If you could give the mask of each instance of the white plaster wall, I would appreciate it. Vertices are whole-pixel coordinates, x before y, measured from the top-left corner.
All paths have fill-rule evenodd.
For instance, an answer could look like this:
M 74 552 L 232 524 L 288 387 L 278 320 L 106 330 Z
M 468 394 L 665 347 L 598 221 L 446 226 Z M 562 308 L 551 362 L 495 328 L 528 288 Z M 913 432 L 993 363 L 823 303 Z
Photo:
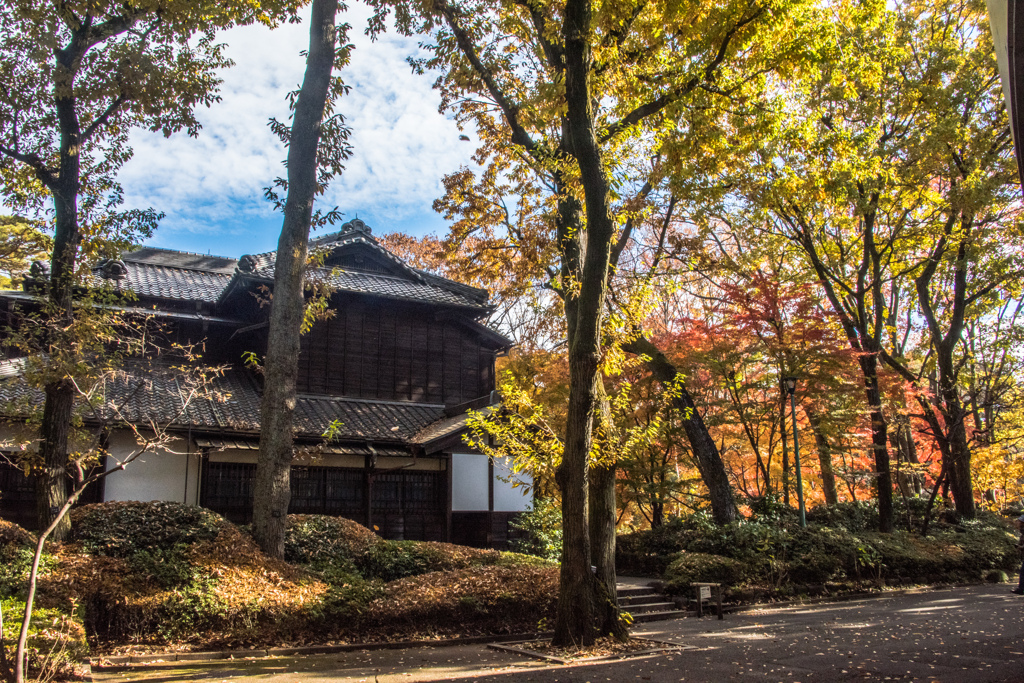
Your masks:
M 214 462 L 243 463 L 251 464 L 255 464 L 257 461 L 258 450 L 228 449 L 224 450 L 219 450 L 211 451 L 209 455 L 209 461 Z
M 487 511 L 489 503 L 488 486 L 488 456 L 480 454 L 456 454 L 452 454 L 452 511 Z
M 532 477 L 525 473 L 513 474 L 510 468 L 510 458 L 500 458 L 494 460 L 494 511 L 507 512 L 520 512 L 532 509 Z M 514 487 L 514 482 L 519 482 L 520 486 Z
M 456 454 L 452 456 L 452 480 L 453 484 L 452 499 L 452 511 L 489 511 L 488 478 L 488 456 L 480 454 Z M 494 461 L 493 475 L 494 497 L 494 512 L 517 512 L 529 510 L 532 506 L 532 497 L 528 492 L 533 479 L 525 474 L 512 475 L 508 459 L 500 458 Z M 513 487 L 513 481 L 520 481 L 528 486 Z
M 171 443 L 168 450 L 159 450 L 145 453 L 127 466 L 125 470 L 107 475 L 104 484 L 104 500 L 109 501 L 162 501 L 198 504 L 199 454 L 194 448 L 190 454 L 186 440 L 178 440 Z M 138 447 L 133 433 L 126 431 L 118 431 L 111 434 L 109 450 L 112 456 L 122 460 Z M 117 464 L 111 457 L 108 461 L 108 470 Z

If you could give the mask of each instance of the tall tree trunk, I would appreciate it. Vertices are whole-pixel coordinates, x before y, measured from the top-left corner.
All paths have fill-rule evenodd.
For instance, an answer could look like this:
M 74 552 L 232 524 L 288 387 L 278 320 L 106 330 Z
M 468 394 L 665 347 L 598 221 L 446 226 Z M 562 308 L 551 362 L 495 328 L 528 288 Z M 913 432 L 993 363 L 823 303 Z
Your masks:
M 563 460 L 556 473 L 556 478 L 562 497 L 563 544 L 555 632 L 552 642 L 560 646 L 590 646 L 596 638 L 592 596 L 594 587 L 591 569 L 591 552 L 589 526 L 588 474 L 593 402 L 593 379 L 589 391 L 579 384 L 586 375 L 595 376 L 597 362 L 578 350 L 570 353 L 570 395 Z
M 908 463 L 915 465 L 920 465 L 920 461 L 916 449 L 916 443 L 911 426 L 909 421 L 901 431 L 900 434 L 903 441 Z M 920 496 L 922 492 L 922 479 L 920 473 L 915 470 L 911 477 L 911 485 L 915 496 Z
M 615 565 L 616 539 L 616 500 L 615 496 L 616 468 L 615 464 L 601 464 L 590 469 L 589 513 L 589 523 L 592 552 L 592 561 L 596 567 L 595 586 L 595 612 L 600 623 L 599 632 L 601 636 L 610 635 L 620 640 L 628 639 L 628 632 L 619 617 L 620 613 L 617 603 L 617 579 Z
M 596 569 L 597 578 L 604 584 L 610 596 L 614 599 L 616 587 L 615 552 L 615 530 L 616 514 L 615 493 L 616 467 L 613 463 L 590 467 L 589 480 L 589 529 L 592 553 L 591 560 Z
M 49 293 L 49 343 L 63 346 L 71 341 L 60 338 L 62 330 L 70 329 L 74 321 L 73 303 L 74 273 L 81 239 L 77 201 L 80 188 L 80 154 L 81 132 L 74 93 L 74 80 L 85 45 L 76 38 L 69 47 L 56 53 L 58 78 L 67 79 L 66 84 L 58 89 L 55 105 L 61 137 L 58 176 L 44 182 L 52 193 L 55 216 L 54 244 L 51 257 Z M 68 447 L 75 396 L 74 386 L 69 377 L 53 377 L 44 387 L 45 402 L 40 434 L 43 469 L 37 481 L 37 526 L 40 531 L 48 528 L 67 499 L 68 464 Z M 51 533 L 51 539 L 57 542 L 65 541 L 70 531 L 70 521 L 66 518 L 60 521 Z M 57 352 L 70 350 L 60 347 Z
M 563 273 L 579 284 L 566 293 L 565 304 L 568 334 L 569 397 L 563 460 L 557 476 L 562 491 L 563 547 L 559 594 L 553 643 L 560 646 L 593 644 L 596 634 L 592 602 L 594 579 L 590 569 L 590 547 L 588 523 L 588 463 L 593 437 L 593 424 L 601 350 L 601 332 L 607 285 L 606 281 L 615 229 L 610 213 L 610 190 L 594 124 L 593 97 L 590 89 L 592 22 L 593 9 L 589 0 L 569 0 L 566 5 L 563 32 L 565 47 L 565 146 L 578 164 L 586 214 L 586 248 L 582 250 L 578 230 L 573 234 L 560 231 L 560 248 L 563 253 Z M 566 249 L 575 252 L 566 260 Z
M 590 466 L 589 481 L 589 529 L 593 564 L 597 569 L 597 575 L 614 596 L 616 586 L 614 557 L 615 551 L 616 501 L 615 497 L 616 461 L 618 446 L 618 434 L 613 419 L 610 403 L 602 380 L 599 376 L 596 386 L 598 405 L 594 415 L 593 433 L 600 462 Z
M 693 451 L 698 469 L 709 492 L 713 518 L 717 524 L 727 524 L 735 520 L 738 514 L 727 472 L 719 451 L 693 401 L 685 387 L 676 383 L 679 378 L 679 373 L 662 351 L 646 338 L 641 336 L 624 344 L 622 349 L 632 354 L 645 357 L 648 370 L 664 386 L 678 387 L 678 393 L 673 396 L 673 405 L 680 413 L 683 426 Z
M 317 189 L 317 151 L 335 56 L 335 17 L 339 0 L 313 0 L 310 27 L 310 45 L 303 84 L 295 108 L 288 154 L 288 191 L 275 265 L 275 279 L 264 373 L 264 391 L 261 409 L 261 433 L 253 507 L 253 530 L 255 539 L 264 553 L 283 559 L 287 512 L 290 500 L 290 470 L 293 453 L 293 417 L 301 325 L 304 313 L 303 285 L 313 205 Z
M 938 241 L 929 259 L 915 281 L 921 313 L 927 324 L 938 371 L 938 389 L 936 393 L 945 422 L 947 450 L 942 453 L 949 460 L 944 463 L 948 484 L 953 494 L 956 511 L 963 518 L 972 519 L 977 516 L 970 468 L 971 454 L 966 435 L 964 411 L 958 389 L 958 369 L 953 355 L 963 336 L 968 305 L 968 263 L 971 246 L 970 242 L 974 219 L 973 215 L 951 213 L 945 225 L 945 233 Z M 949 239 L 956 239 L 956 248 L 952 278 L 952 305 L 948 315 L 948 327 L 944 335 L 933 304 L 930 286 L 941 259 L 950 252 Z
M 779 414 L 780 426 L 780 433 L 782 441 L 782 480 L 783 502 L 786 507 L 790 507 L 790 500 L 789 496 L 790 488 L 790 467 L 787 437 L 787 397 L 785 389 L 780 385 L 780 410 Z
M 594 433 L 599 445 L 602 462 L 590 468 L 589 495 L 589 527 L 593 563 L 596 567 L 595 596 L 595 612 L 600 622 L 599 632 L 601 636 L 610 635 L 620 640 L 628 639 L 628 632 L 621 620 L 617 600 L 615 557 L 616 551 L 616 459 L 619 442 L 609 400 L 599 376 L 597 384 L 599 410 L 595 412 Z
M 44 389 L 45 400 L 41 432 L 41 454 L 44 468 L 36 480 L 37 529 L 47 529 L 54 520 L 57 512 L 67 499 L 68 468 L 68 443 L 70 434 L 75 394 L 73 385 L 67 380 L 48 383 Z M 64 542 L 70 533 L 70 520 L 65 516 L 57 525 L 51 535 L 53 542 Z
M 871 428 L 873 457 L 875 468 L 876 490 L 879 519 L 879 530 L 884 533 L 891 533 L 894 527 L 893 487 L 889 460 L 887 426 L 882 410 L 878 378 L 878 359 L 876 354 L 866 353 L 860 356 L 859 362 L 865 382 L 865 393 L 868 405 Z
M 957 387 L 941 378 L 944 373 L 940 373 L 944 413 L 947 419 L 947 436 L 949 448 L 949 462 L 947 466 L 948 478 L 956 511 L 962 518 L 973 519 L 976 515 L 976 506 L 970 467 L 971 453 L 967 440 L 964 419 L 964 414 Z
M 820 466 L 820 473 L 826 505 L 831 506 L 838 504 L 838 497 L 835 478 L 831 456 L 831 450 L 827 437 L 824 433 L 820 415 L 812 409 L 804 407 L 804 411 L 808 418 L 815 440 Z

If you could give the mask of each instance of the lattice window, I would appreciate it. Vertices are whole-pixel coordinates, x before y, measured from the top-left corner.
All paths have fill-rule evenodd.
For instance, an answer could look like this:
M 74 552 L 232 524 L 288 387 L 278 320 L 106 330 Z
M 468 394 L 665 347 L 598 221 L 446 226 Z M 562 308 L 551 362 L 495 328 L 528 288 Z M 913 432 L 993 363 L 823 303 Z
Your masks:
M 4 456 L 0 456 L 0 516 L 27 528 L 35 529 L 36 508 L 35 476 L 24 474 L 23 470 L 7 461 Z M 88 487 L 78 499 L 75 506 L 101 502 L 103 498 L 102 482 L 96 482 Z M 69 477 L 69 490 L 71 486 Z

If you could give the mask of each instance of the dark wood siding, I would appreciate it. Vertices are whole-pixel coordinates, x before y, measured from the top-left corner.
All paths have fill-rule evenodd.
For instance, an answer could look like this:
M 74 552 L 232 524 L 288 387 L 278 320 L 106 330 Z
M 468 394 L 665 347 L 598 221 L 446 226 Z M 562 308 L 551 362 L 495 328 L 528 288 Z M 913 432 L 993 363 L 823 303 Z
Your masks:
M 513 541 L 524 537 L 523 533 L 518 531 L 511 526 L 511 522 L 522 513 L 510 512 L 452 512 L 452 543 L 474 547 L 488 547 L 500 550 L 509 550 Z
M 400 471 L 374 474 L 371 488 L 372 512 L 371 524 L 383 538 L 402 540 L 445 541 L 447 525 L 446 507 L 448 496 L 447 472 Z M 365 525 L 366 470 L 311 466 L 292 468 L 289 514 L 321 514 L 345 517 Z M 255 471 L 255 464 L 213 462 L 205 461 L 204 465 L 201 498 L 202 505 L 221 514 L 235 523 L 250 523 L 252 516 L 252 496 Z
M 369 399 L 411 401 L 455 405 L 487 395 L 494 387 L 493 366 L 495 353 L 469 330 L 455 322 L 435 319 L 432 310 L 403 305 L 377 305 L 355 298 L 347 298 L 338 305 L 335 317 L 317 323 L 311 331 L 302 337 L 297 388 L 300 393 L 341 395 Z
M 6 455 L 0 455 L 0 517 L 30 530 L 36 530 L 36 479 L 34 475 L 25 475 L 22 469 L 6 461 Z M 75 506 L 101 502 L 103 498 L 103 482 L 101 480 L 92 484 L 85 490 Z

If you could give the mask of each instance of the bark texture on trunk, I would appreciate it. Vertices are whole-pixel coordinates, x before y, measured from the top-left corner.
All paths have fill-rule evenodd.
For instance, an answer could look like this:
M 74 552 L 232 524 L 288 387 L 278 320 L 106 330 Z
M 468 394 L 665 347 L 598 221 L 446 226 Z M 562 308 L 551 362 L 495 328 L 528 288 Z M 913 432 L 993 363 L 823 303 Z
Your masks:
M 593 564 L 596 568 L 595 611 L 601 624 L 599 632 L 601 636 L 611 635 L 621 640 L 628 638 L 628 633 L 619 618 L 620 612 L 617 602 L 617 581 L 615 564 L 617 507 L 616 502 L 616 460 L 619 439 L 610 404 L 600 375 L 596 384 L 600 409 L 595 412 L 594 430 L 601 456 L 601 463 L 591 468 L 589 486 L 589 525 Z
M 826 505 L 831 506 L 838 504 L 838 497 L 834 472 L 831 455 L 831 448 L 823 429 L 820 415 L 815 410 L 804 407 L 804 411 L 808 418 L 815 440 L 820 466 L 821 478 Z
M 595 611 L 600 624 L 599 631 L 600 636 L 611 635 L 623 641 L 629 634 L 619 618 L 620 612 L 617 603 L 617 579 L 615 565 L 616 539 L 615 533 L 616 521 L 616 465 L 609 464 L 592 467 L 590 472 L 589 509 L 589 522 L 593 564 L 596 568 Z
M 790 493 L 790 469 L 789 454 L 787 438 L 786 391 L 780 386 L 780 407 L 779 418 L 782 453 L 782 481 L 783 503 L 788 508 L 790 504 L 789 491 Z
M 737 519 L 738 514 L 727 472 L 719 451 L 690 395 L 683 386 L 679 385 L 679 392 L 673 399 L 673 404 L 680 412 L 685 432 L 693 450 L 698 469 L 709 492 L 713 518 L 717 524 L 727 524 Z M 679 375 L 677 370 L 661 350 L 643 336 L 623 344 L 623 350 L 636 355 L 645 357 L 648 369 L 663 386 L 674 385 Z
M 50 383 L 45 386 L 44 414 L 41 426 L 43 471 L 36 481 L 37 529 L 45 529 L 49 527 L 68 497 L 68 448 L 75 395 L 73 384 L 67 381 Z M 64 516 L 51 533 L 52 540 L 63 543 L 70 533 L 70 519 Z
M 966 434 L 964 410 L 958 387 L 958 368 L 954 356 L 963 336 L 968 305 L 968 265 L 974 219 L 972 214 L 952 214 L 946 222 L 945 233 L 936 245 L 930 258 L 914 282 L 922 314 L 927 324 L 938 371 L 938 397 L 945 424 L 944 466 L 957 513 L 963 518 L 972 519 L 977 515 L 970 467 L 971 453 Z M 944 334 L 933 305 L 931 285 L 941 259 L 954 251 L 951 241 L 955 244 L 952 278 L 952 305 L 948 315 L 949 322 Z
M 50 265 L 49 304 L 49 344 L 65 344 L 73 342 L 57 338 L 61 330 L 70 329 L 74 320 L 73 304 L 74 272 L 82 236 L 78 220 L 78 196 L 80 189 L 80 162 L 81 130 L 74 91 L 74 81 L 81 58 L 86 49 L 84 38 L 78 33 L 67 48 L 56 52 L 57 77 L 68 82 L 56 90 L 55 105 L 60 136 L 59 169 L 56 178 L 43 179 L 53 197 L 55 225 L 54 242 Z M 68 466 L 68 447 L 75 396 L 74 384 L 66 377 L 53 377 L 44 387 L 44 411 L 40 432 L 43 469 L 36 485 L 37 501 L 37 527 L 41 530 L 49 528 L 67 498 Z M 51 540 L 63 542 L 70 532 L 70 521 L 66 518 L 60 521 L 51 533 Z
M 971 453 L 967 439 L 964 421 L 964 414 L 957 386 L 948 383 L 943 389 L 944 412 L 947 416 L 949 455 L 949 461 L 947 467 L 948 477 L 956 511 L 962 518 L 973 519 L 976 515 L 976 506 L 970 467 Z
M 560 234 L 563 257 L 570 251 L 569 260 L 563 259 L 563 274 L 579 285 L 568 290 L 565 300 L 568 335 L 570 389 L 563 460 L 557 478 L 563 495 L 563 557 L 553 642 L 556 646 L 591 645 L 597 637 L 593 609 L 594 579 L 590 569 L 591 555 L 588 518 L 588 462 L 593 440 L 593 422 L 597 401 L 598 370 L 601 358 L 601 328 L 607 285 L 606 281 L 615 229 L 609 210 L 610 204 L 609 187 L 594 124 L 593 99 L 590 89 L 592 20 L 591 0 L 570 0 L 566 5 L 563 29 L 565 48 L 566 148 L 578 164 L 583 191 L 586 220 L 586 248 L 582 249 L 579 230 Z
M 288 154 L 288 191 L 275 265 L 275 279 L 268 334 L 268 345 L 264 368 L 264 390 L 261 408 L 261 432 L 253 506 L 253 534 L 262 551 L 274 557 L 283 558 L 287 513 L 290 500 L 290 470 L 293 453 L 293 418 L 301 323 L 304 315 L 304 278 L 313 205 L 317 189 L 317 151 L 335 56 L 335 16 L 339 0 L 314 0 L 311 9 L 310 42 L 305 75 L 295 108 Z
M 894 525 L 893 487 L 889 460 L 887 426 L 882 410 L 878 378 L 878 360 L 876 354 L 863 354 L 859 360 L 865 383 L 865 393 L 869 409 L 872 439 L 872 447 L 875 470 L 879 520 L 879 530 L 884 533 L 892 533 Z

